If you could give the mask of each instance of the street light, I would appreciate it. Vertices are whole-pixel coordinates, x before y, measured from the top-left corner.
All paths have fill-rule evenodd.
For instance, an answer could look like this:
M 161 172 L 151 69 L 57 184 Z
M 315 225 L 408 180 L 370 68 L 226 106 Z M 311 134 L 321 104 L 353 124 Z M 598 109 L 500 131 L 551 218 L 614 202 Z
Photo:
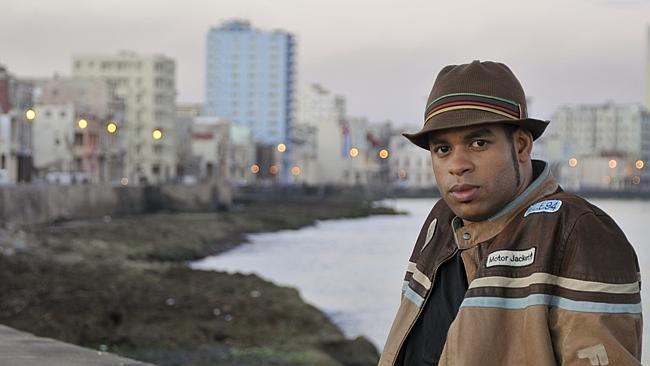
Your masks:
M 157 128 L 152 131 L 152 136 L 154 140 L 161 140 L 163 137 L 163 133 L 161 129 Z
M 281 153 L 285 152 L 286 150 L 286 145 L 283 143 L 281 143 L 277 145 L 277 150 Z
M 260 170 L 260 169 L 259 165 L 255 164 L 253 164 L 250 169 L 253 174 L 258 174 Z
M 383 149 L 379 151 L 379 157 L 382 159 L 387 159 L 389 157 L 389 153 L 387 149 Z
M 116 123 L 112 122 L 109 122 L 106 127 L 108 133 L 112 134 L 116 133 L 117 129 L 118 128 Z
M 610 160 L 608 164 L 609 168 L 614 169 L 617 167 L 617 161 L 613 159 L 611 160 Z
M 360 151 L 356 148 L 354 147 L 349 150 L 349 155 L 353 158 L 358 156 L 359 152 Z
M 568 163 L 570 167 L 576 167 L 578 163 L 578 160 L 576 158 L 573 158 L 569 159 Z
M 25 111 L 25 117 L 28 121 L 32 121 L 34 120 L 36 116 L 36 112 L 31 108 L 30 108 Z
M 78 127 L 82 129 L 83 129 L 87 128 L 88 124 L 88 122 L 87 120 L 82 118 L 78 122 Z
M 635 167 L 639 170 L 643 169 L 644 167 L 644 162 L 641 160 L 637 160 L 635 164 Z
M 296 176 L 300 175 L 301 171 L 301 169 L 297 166 L 293 166 L 295 167 L 292 167 L 291 171 L 292 175 Z

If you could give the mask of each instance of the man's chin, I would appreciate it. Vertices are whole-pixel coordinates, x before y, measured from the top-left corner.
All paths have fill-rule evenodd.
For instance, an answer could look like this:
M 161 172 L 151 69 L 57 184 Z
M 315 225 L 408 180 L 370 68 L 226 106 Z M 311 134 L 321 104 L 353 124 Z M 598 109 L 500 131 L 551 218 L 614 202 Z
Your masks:
M 465 210 L 459 207 L 451 207 L 451 208 L 455 215 L 462 219 L 465 223 L 469 223 L 483 221 L 487 220 L 491 216 L 484 213 L 477 212 L 472 210 Z

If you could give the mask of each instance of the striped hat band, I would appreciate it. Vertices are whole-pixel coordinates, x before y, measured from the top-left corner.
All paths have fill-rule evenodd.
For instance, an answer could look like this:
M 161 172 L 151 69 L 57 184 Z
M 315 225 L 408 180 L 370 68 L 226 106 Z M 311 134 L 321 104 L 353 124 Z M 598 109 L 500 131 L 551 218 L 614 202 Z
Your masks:
M 432 101 L 426 108 L 425 119 L 425 123 L 436 115 L 451 111 L 471 109 L 472 110 L 480 110 L 500 115 L 509 119 L 517 120 L 527 118 L 526 112 L 521 105 L 513 101 L 503 98 L 480 94 L 470 93 L 454 93 L 441 96 Z

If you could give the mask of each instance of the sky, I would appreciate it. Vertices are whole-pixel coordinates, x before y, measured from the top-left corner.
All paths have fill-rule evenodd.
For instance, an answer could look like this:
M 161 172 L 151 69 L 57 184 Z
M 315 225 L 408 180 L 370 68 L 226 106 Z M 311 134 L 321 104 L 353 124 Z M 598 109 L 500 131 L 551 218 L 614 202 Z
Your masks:
M 438 72 L 445 65 L 487 60 L 504 62 L 516 73 L 532 103 L 529 107 L 531 117 L 549 119 L 557 106 L 565 103 L 642 102 L 645 91 L 645 69 L 648 27 L 650 23 L 650 0 L 530 0 L 456 1 L 420 0 L 397 1 L 381 0 L 220 0 L 214 1 L 126 0 L 100 1 L 60 0 L 54 1 L 0 0 L 0 62 L 18 77 L 48 77 L 54 74 L 71 75 L 71 55 L 82 53 L 112 53 L 129 50 L 144 54 L 158 53 L 174 58 L 177 64 L 178 102 L 204 102 L 205 37 L 209 28 L 232 18 L 249 20 L 254 27 L 264 30 L 281 29 L 293 33 L 297 40 L 298 83 L 318 83 L 327 89 L 346 98 L 349 115 L 367 117 L 373 121 L 391 120 L 398 125 L 420 125 L 427 96 Z

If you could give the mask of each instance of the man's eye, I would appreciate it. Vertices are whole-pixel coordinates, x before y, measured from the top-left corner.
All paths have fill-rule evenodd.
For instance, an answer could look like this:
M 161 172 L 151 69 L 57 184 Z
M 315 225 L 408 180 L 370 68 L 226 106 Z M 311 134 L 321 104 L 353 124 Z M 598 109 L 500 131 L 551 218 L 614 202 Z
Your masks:
M 473 147 L 485 147 L 488 143 L 487 141 L 483 140 L 476 140 L 471 143 L 472 148 Z
M 449 146 L 437 146 L 432 150 L 436 153 L 446 153 L 450 151 L 450 150 Z

